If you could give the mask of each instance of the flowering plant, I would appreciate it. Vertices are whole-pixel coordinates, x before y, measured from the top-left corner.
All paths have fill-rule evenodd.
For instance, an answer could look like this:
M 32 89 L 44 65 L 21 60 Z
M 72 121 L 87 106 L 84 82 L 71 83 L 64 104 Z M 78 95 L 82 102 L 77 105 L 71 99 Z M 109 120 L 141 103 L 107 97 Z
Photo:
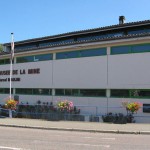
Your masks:
M 10 109 L 15 110 L 18 103 L 16 100 L 10 99 L 8 100 L 7 100 L 4 106 L 6 109 Z
M 60 110 L 62 112 L 67 112 L 65 111 L 69 112 L 73 111 L 74 108 L 73 103 L 73 102 L 66 100 L 64 100 L 57 103 L 57 105 L 58 110 Z
M 138 111 L 140 109 L 141 105 L 140 103 L 136 102 L 130 102 L 132 103 L 128 103 L 127 108 L 129 111 L 133 113 Z
M 131 111 L 129 112 L 134 113 L 136 112 L 140 109 L 141 105 L 140 103 L 136 102 L 129 102 L 131 103 L 127 102 L 123 102 L 122 104 L 124 108 L 125 107 L 127 111 Z

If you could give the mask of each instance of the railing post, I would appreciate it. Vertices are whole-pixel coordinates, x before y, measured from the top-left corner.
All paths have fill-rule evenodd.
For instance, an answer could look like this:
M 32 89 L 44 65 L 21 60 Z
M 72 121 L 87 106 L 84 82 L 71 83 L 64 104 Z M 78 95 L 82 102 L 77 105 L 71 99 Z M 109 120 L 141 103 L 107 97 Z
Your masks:
M 9 109 L 9 118 L 12 118 L 12 111 L 13 110 Z

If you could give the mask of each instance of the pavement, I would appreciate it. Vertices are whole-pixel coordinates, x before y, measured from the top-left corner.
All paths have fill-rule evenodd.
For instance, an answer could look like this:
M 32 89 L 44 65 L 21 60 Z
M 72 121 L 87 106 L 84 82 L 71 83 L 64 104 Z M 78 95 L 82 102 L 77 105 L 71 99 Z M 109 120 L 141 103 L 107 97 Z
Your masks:
M 117 124 L 108 123 L 96 122 L 92 122 L 66 121 L 51 121 L 35 119 L 16 118 L 0 118 L 0 126 L 7 127 L 29 128 L 36 129 L 52 130 L 71 131 L 88 132 L 107 133 L 126 134 L 149 134 L 150 136 L 150 124 L 138 123 Z

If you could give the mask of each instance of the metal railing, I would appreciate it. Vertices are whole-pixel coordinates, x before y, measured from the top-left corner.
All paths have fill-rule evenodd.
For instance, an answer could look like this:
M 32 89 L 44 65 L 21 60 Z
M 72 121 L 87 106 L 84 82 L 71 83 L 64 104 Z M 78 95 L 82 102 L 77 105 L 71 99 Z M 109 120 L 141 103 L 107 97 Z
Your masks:
M 12 111 L 12 117 L 21 118 L 40 119 L 48 120 L 53 121 L 61 120 L 76 121 L 91 121 L 98 122 L 101 120 L 102 116 L 107 114 L 110 112 L 114 112 L 112 113 L 117 114 L 121 113 L 125 115 L 127 115 L 127 113 L 124 107 L 120 106 L 121 107 L 109 107 L 95 106 L 77 105 L 76 106 L 79 110 L 80 108 L 80 112 L 76 112 L 72 113 L 61 112 L 53 111 L 49 110 L 50 106 L 41 105 L 37 105 L 37 108 L 47 108 L 47 110 L 42 110 L 36 109 L 38 110 L 32 110 L 33 105 L 28 105 L 26 109 L 21 110 L 17 109 L 17 111 Z M 150 121 L 150 114 L 146 113 L 136 113 L 138 114 L 133 114 L 134 118 L 137 119 L 149 119 Z M 0 108 L 0 117 L 10 117 L 10 113 L 8 109 L 6 109 Z M 31 107 L 31 110 L 29 111 L 28 107 Z M 143 108 L 144 107 L 141 107 L 141 111 Z M 102 113 L 101 110 L 104 110 Z M 149 109 L 148 106 L 147 109 Z M 24 106 L 26 105 L 21 105 Z M 145 106 L 144 108 L 146 108 Z

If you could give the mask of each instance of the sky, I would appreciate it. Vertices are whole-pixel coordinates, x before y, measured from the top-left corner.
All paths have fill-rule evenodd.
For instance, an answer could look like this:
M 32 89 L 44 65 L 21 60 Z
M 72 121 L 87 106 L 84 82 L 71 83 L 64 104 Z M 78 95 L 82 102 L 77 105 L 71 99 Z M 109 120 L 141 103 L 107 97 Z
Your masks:
M 118 18 L 123 15 L 126 17 L 126 22 L 130 22 L 146 20 L 150 20 L 150 0 L 0 0 L 0 19 L 1 17 L 0 26 L 0 43 L 6 43 L 11 41 L 11 33 L 14 32 L 14 41 L 18 41 L 48 36 L 60 34 L 69 32 L 89 29 L 101 27 L 118 24 L 119 23 Z

